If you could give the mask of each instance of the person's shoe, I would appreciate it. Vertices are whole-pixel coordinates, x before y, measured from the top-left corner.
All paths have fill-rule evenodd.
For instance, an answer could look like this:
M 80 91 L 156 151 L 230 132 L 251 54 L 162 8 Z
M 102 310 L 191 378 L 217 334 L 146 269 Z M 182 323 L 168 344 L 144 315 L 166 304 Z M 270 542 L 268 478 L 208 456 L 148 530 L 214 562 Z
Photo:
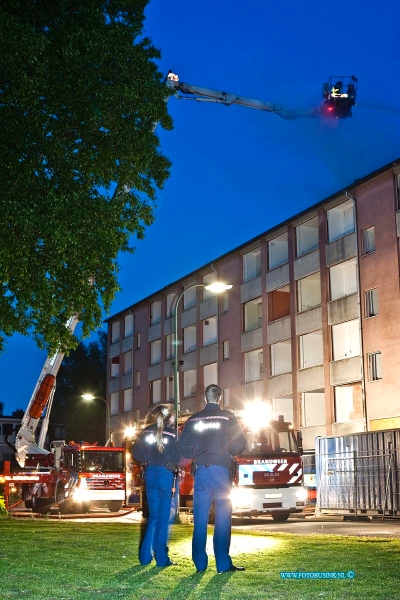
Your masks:
M 226 571 L 218 571 L 218 574 L 224 573 L 226 572 L 245 571 L 245 567 L 241 566 L 239 566 L 231 565 L 230 569 L 229 569 Z

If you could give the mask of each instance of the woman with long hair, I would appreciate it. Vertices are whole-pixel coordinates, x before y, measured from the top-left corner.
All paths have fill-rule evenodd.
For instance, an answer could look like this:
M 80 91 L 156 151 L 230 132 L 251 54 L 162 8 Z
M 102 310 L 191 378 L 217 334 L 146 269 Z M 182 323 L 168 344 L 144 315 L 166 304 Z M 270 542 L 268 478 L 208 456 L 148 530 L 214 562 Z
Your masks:
M 144 466 L 146 491 L 149 513 L 145 534 L 139 550 L 139 560 L 142 565 L 148 565 L 154 558 L 158 567 L 166 567 L 174 564 L 168 556 L 168 534 L 174 476 L 179 460 L 176 448 L 176 430 L 174 425 L 175 417 L 172 405 L 163 404 L 155 407 L 145 421 L 151 423 L 139 434 L 132 447 L 131 453 L 133 458 Z

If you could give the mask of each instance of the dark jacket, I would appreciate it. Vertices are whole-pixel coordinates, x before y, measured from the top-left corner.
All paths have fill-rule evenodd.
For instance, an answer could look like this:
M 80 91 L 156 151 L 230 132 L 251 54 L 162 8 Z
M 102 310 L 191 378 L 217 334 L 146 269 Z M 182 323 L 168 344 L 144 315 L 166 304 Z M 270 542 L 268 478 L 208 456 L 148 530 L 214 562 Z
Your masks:
M 236 417 L 231 411 L 221 409 L 217 403 L 207 403 L 205 409 L 191 416 L 186 423 L 178 441 L 178 452 L 182 457 L 195 459 L 196 465 L 217 465 L 229 467 L 233 456 L 242 454 L 246 447 L 246 438 Z
M 141 432 L 134 443 L 131 450 L 131 454 L 134 459 L 149 466 L 163 466 L 172 471 L 175 469 L 179 461 L 179 457 L 177 453 L 176 444 L 176 429 L 168 426 L 164 428 L 163 436 L 164 446 L 164 450 L 161 454 L 157 447 L 156 439 L 157 425 L 152 424 Z

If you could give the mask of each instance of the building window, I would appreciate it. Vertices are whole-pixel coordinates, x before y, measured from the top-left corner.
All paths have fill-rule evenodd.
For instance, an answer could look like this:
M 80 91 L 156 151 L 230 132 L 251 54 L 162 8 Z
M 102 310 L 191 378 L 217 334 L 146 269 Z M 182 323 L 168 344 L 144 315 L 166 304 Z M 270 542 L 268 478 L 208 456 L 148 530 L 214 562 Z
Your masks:
M 119 341 L 120 337 L 120 322 L 118 321 L 111 324 L 111 343 L 113 343 Z
M 203 347 L 217 342 L 217 317 L 212 317 L 207 319 L 202 322 L 203 330 Z
M 301 394 L 302 398 L 302 426 L 307 427 L 311 426 L 326 425 L 325 396 L 324 391 L 314 391 L 312 392 L 306 392 Z
M 184 328 L 183 333 L 184 342 L 183 346 L 183 350 L 184 352 L 188 352 L 192 351 L 196 349 L 196 327 L 197 326 L 194 325 Z
M 136 335 L 136 349 L 140 349 L 141 345 L 141 334 L 139 331 Z
M 356 293 L 358 288 L 357 281 L 357 268 L 356 259 L 354 258 L 336 265 L 329 269 L 330 281 L 330 297 L 331 301 Z
M 202 279 L 204 285 L 209 285 L 217 281 L 217 274 L 214 270 L 212 272 L 205 275 Z M 203 287 L 203 301 L 205 301 L 215 296 L 215 294 L 211 291 L 207 290 Z
M 123 401 L 124 405 L 123 411 L 126 412 L 132 412 L 133 408 L 133 392 L 132 388 L 129 388 L 124 390 L 124 397 Z
M 335 421 L 339 423 L 344 423 L 352 420 L 352 416 L 354 408 L 353 390 L 353 386 L 338 386 L 334 388 L 335 412 Z
M 400 173 L 396 175 L 396 192 L 397 206 L 397 210 L 400 210 Z
M 377 351 L 378 352 L 368 353 L 368 366 L 369 380 L 370 382 L 380 380 L 382 379 L 382 359 L 381 352 Z
M 203 368 L 203 374 L 204 390 L 206 389 L 208 385 L 214 384 L 218 384 L 218 380 L 217 363 L 210 363 L 212 364 L 205 365 Z
M 339 238 L 354 232 L 355 228 L 354 209 L 354 201 L 350 199 L 345 202 L 327 211 L 328 235 L 328 241 L 331 242 Z
M 271 270 L 279 266 L 288 262 L 288 236 L 287 231 L 279 236 L 273 239 L 268 241 L 268 270 Z
M 141 379 L 140 374 L 140 370 L 136 371 L 135 372 L 134 377 L 135 387 L 138 388 L 140 387 Z
M 111 358 L 111 378 L 115 378 L 119 376 L 120 372 L 120 356 L 116 356 L 116 357 Z
M 133 334 L 134 322 L 134 318 L 133 314 L 129 313 L 131 314 L 126 315 L 124 319 L 124 333 L 125 337 L 127 337 Z
M 280 416 L 283 416 L 285 422 L 294 423 L 293 401 L 293 397 L 281 397 L 279 398 L 273 398 L 271 403 L 272 413 L 272 417 L 274 420 L 278 420 Z
M 299 337 L 300 363 L 300 369 L 310 368 L 310 367 L 323 364 L 323 341 L 322 330 L 320 330 L 300 336 Z
M 161 402 L 161 380 L 159 379 L 151 382 L 150 383 L 150 390 L 151 404 L 157 404 Z
M 169 293 L 166 298 L 166 318 L 168 318 L 174 315 L 175 304 L 177 299 L 177 292 L 172 292 L 174 293 Z
M 165 378 L 165 401 L 168 402 L 173 400 L 174 398 L 174 378 L 173 376 L 169 376 Z
M 229 340 L 227 340 L 223 342 L 223 359 L 224 361 L 229 360 Z
M 262 249 L 258 248 L 243 255 L 243 282 L 245 282 L 255 278 L 261 275 L 261 250 Z
M 287 340 L 285 341 L 279 342 L 270 346 L 270 352 L 271 376 L 279 375 L 280 374 L 292 372 L 291 340 Z
M 192 307 L 196 305 L 196 296 L 197 288 L 195 287 L 190 287 L 195 285 L 195 282 L 193 282 L 184 287 L 185 291 L 183 298 L 183 306 L 184 310 Z
M 120 393 L 116 392 L 111 394 L 110 399 L 110 414 L 113 415 L 119 414 L 119 394 Z
M 225 293 L 220 296 L 220 313 L 223 314 L 227 313 L 229 309 L 229 297 L 228 293 Z
M 263 350 L 257 350 L 253 351 L 244 353 L 245 380 L 245 384 L 246 383 L 263 379 Z
M 132 356 L 132 351 L 129 351 L 123 354 L 124 374 L 126 374 L 132 372 L 133 363 Z
M 161 362 L 161 339 L 159 339 L 154 341 L 150 343 L 151 358 L 151 365 L 156 364 Z
M 183 372 L 183 384 L 184 396 L 191 396 L 196 394 L 197 388 L 197 377 L 196 370 L 195 369 L 189 370 Z
M 321 288 L 320 273 L 318 272 L 297 281 L 297 308 L 298 312 L 302 312 L 308 310 L 321 304 Z
M 362 251 L 363 255 L 366 255 L 375 252 L 375 237 L 374 226 L 370 226 L 372 227 L 367 228 L 362 231 Z
M 174 339 L 174 335 L 172 334 L 168 334 L 165 338 L 165 358 L 166 360 L 171 359 L 174 355 L 174 343 L 173 345 Z
M 360 355 L 360 344 L 359 323 L 359 319 L 346 322 L 332 326 L 333 361 L 350 358 Z
M 288 285 L 268 293 L 267 297 L 268 299 L 268 323 L 290 316 L 290 286 Z
M 316 215 L 315 217 L 295 227 L 296 251 L 296 256 L 300 256 L 315 249 L 319 247 L 318 226 L 318 218 Z
M 250 301 L 244 304 L 244 331 L 247 331 L 258 328 L 262 326 L 262 301 L 261 297 Z
M 161 310 L 162 306 L 161 301 L 156 301 L 150 304 L 150 325 L 154 325 L 160 322 L 161 320 Z
M 374 288 L 365 292 L 365 312 L 366 318 L 377 316 L 379 313 L 378 288 Z

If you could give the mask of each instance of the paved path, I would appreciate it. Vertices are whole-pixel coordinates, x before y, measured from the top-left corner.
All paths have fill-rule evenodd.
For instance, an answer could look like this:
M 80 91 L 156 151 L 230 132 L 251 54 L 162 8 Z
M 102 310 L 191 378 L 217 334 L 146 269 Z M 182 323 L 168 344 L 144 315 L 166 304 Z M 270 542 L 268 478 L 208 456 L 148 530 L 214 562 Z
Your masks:
M 362 521 L 343 521 L 341 517 L 315 517 L 297 518 L 293 517 L 284 523 L 275 523 L 274 521 L 265 519 L 252 519 L 247 522 L 242 518 L 239 523 L 233 520 L 233 527 L 236 529 L 258 531 L 286 533 L 304 535 L 310 535 L 314 534 L 325 535 L 359 536 L 393 538 L 400 538 L 400 521 L 383 521 L 371 520 L 366 522 Z

